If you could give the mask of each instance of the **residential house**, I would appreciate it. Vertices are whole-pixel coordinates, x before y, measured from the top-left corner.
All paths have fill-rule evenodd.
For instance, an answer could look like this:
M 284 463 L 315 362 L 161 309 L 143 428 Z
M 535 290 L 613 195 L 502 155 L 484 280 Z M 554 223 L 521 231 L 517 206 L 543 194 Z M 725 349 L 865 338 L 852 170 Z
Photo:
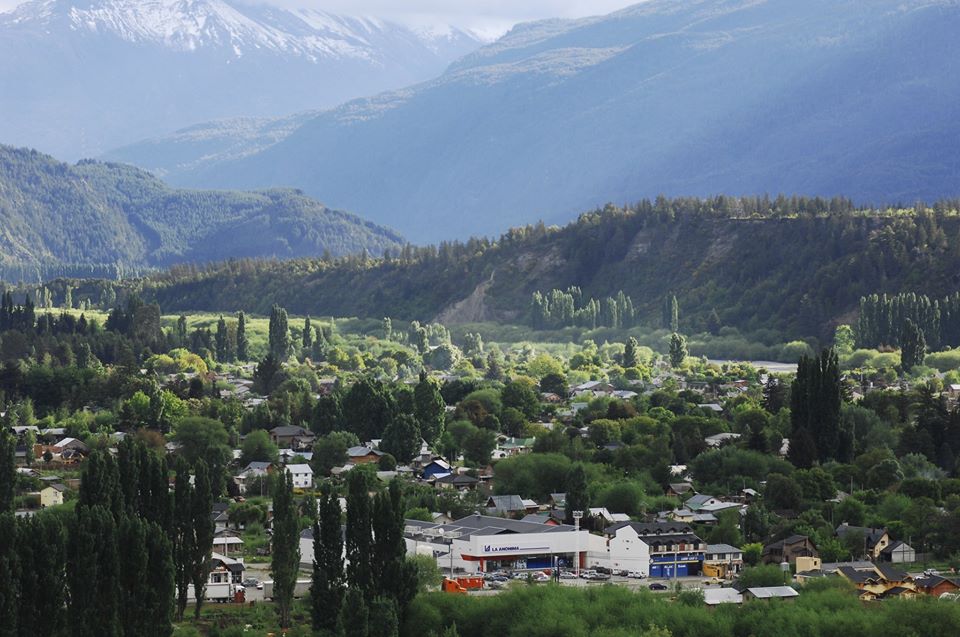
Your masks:
M 860 592 L 861 600 L 872 600 L 888 596 L 902 596 L 904 590 L 916 591 L 916 587 L 910 575 L 888 564 L 880 564 L 865 568 L 859 568 L 844 565 L 837 568 L 837 573 L 851 582 Z
M 480 481 L 476 478 L 467 474 L 461 474 L 449 473 L 435 479 L 434 484 L 437 489 L 454 489 L 458 491 L 475 490 Z
M 292 477 L 293 487 L 303 489 L 309 489 L 313 487 L 313 471 L 309 464 L 289 464 L 285 466 L 285 471 Z
M 383 452 L 368 446 L 350 447 L 347 451 L 349 462 L 355 465 L 360 464 L 373 463 L 378 462 L 380 457 L 384 455 Z
M 242 556 L 244 541 L 237 532 L 227 529 L 223 529 L 215 533 L 213 540 L 213 550 L 218 553 L 225 556 L 230 557 Z
M 670 483 L 665 493 L 666 497 L 682 497 L 691 493 L 696 494 L 692 484 L 688 482 L 680 482 L 678 483 Z
M 288 448 L 296 450 L 311 450 L 315 437 L 313 433 L 299 426 L 279 426 L 269 431 L 271 441 L 280 448 Z
M 907 544 L 901 541 L 895 541 L 880 551 L 880 560 L 893 563 L 912 563 L 916 561 L 916 557 L 915 550 Z
M 532 509 L 528 511 L 528 507 L 524 500 L 519 495 L 493 495 L 488 498 L 485 507 L 488 514 L 494 516 L 513 516 L 524 515 L 529 512 L 534 512 L 540 508 L 534 503 Z
M 863 543 L 862 554 L 873 560 L 879 560 L 882 550 L 891 544 L 887 529 L 882 528 L 858 527 L 843 523 L 835 531 L 836 536 L 842 541 L 853 537 L 862 538 Z
M 698 494 L 693 496 L 684 502 L 684 506 L 688 509 L 694 512 L 697 512 L 707 506 L 719 504 L 722 501 L 710 495 L 702 495 Z
M 792 535 L 786 539 L 764 546 L 762 554 L 762 561 L 766 564 L 778 564 L 785 561 L 795 565 L 799 557 L 820 557 L 816 545 L 805 535 Z
M 949 578 L 937 575 L 932 575 L 915 579 L 914 584 L 917 591 L 930 596 L 939 597 L 945 594 L 956 594 L 960 589 L 960 578 Z
M 243 575 L 245 568 L 243 562 L 215 552 L 213 552 L 208 563 L 208 567 L 209 571 L 207 583 L 211 584 L 226 583 L 240 584 L 243 580 Z
M 45 508 L 60 505 L 64 503 L 64 494 L 66 490 L 65 484 L 55 483 L 47 486 L 40 491 L 40 504 L 41 508 Z
M 451 465 L 442 458 L 435 458 L 428 462 L 423 468 L 420 476 L 425 480 L 438 475 L 445 475 L 451 473 Z
M 273 469 L 272 464 L 268 462 L 252 461 L 234 477 L 234 481 L 238 488 L 239 494 L 246 494 L 251 483 L 257 478 L 264 479 Z M 261 485 L 266 484 L 261 481 Z
M 605 527 L 620 522 L 626 522 L 630 521 L 630 516 L 622 513 L 612 513 L 604 507 L 589 507 L 589 516 Z
M 741 549 L 727 544 L 708 544 L 705 552 L 703 566 L 703 574 L 707 576 L 724 577 L 731 577 L 739 573 L 743 566 L 743 554 Z
M 228 529 L 230 523 L 228 513 L 229 503 L 223 502 L 215 502 L 212 507 L 211 516 L 214 523 L 215 534 Z
M 681 508 L 659 515 L 660 519 L 691 524 L 697 524 L 714 525 L 718 523 L 718 518 L 712 512 L 694 512 L 686 508 Z

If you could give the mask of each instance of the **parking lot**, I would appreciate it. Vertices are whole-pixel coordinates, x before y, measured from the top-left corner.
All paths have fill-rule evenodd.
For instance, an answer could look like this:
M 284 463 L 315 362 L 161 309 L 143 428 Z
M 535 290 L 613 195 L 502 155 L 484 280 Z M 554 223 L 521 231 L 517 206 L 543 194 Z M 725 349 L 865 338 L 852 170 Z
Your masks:
M 674 589 L 678 583 L 683 589 L 700 589 L 710 587 L 728 586 L 731 582 L 700 576 L 667 579 L 657 578 L 631 578 L 618 575 L 611 575 L 603 579 L 593 579 L 586 577 L 577 578 L 570 575 L 562 577 L 558 580 L 562 586 L 584 587 L 595 586 L 603 584 L 612 584 L 637 590 L 642 589 L 651 590 L 651 585 L 662 592 L 670 591 Z M 491 585 L 486 585 L 483 591 L 472 591 L 473 594 L 494 594 L 512 585 L 528 583 L 524 573 L 515 578 L 508 575 L 507 581 Z M 557 581 L 553 578 L 546 578 L 540 577 L 539 582 L 535 579 L 533 584 Z M 531 577 L 543 571 L 529 571 Z M 659 589 L 660 585 L 665 588 Z

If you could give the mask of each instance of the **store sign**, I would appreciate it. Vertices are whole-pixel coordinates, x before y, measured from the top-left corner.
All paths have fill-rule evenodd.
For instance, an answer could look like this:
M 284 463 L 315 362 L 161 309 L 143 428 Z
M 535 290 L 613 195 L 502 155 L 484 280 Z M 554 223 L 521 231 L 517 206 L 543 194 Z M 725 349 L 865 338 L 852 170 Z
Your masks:
M 483 545 L 483 553 L 517 552 L 522 552 L 526 553 L 535 552 L 546 552 L 550 551 L 550 547 L 532 547 L 510 546 L 501 546 Z

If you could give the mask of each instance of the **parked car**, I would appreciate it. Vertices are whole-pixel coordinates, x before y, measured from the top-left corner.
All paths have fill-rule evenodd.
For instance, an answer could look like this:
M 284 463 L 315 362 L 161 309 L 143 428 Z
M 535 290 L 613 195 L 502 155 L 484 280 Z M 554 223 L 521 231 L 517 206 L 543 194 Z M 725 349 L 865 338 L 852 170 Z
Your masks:
M 664 591 L 669 589 L 665 584 L 655 582 L 650 584 L 649 584 L 648 588 L 651 590 Z
M 247 578 L 242 581 L 242 585 L 246 587 L 251 587 L 258 588 L 262 587 L 260 581 L 255 578 Z
M 596 574 L 595 570 L 586 569 L 588 570 L 581 570 L 580 573 L 580 578 L 585 579 L 591 579 L 592 576 Z
M 923 571 L 923 575 L 926 576 L 938 576 L 940 575 L 940 571 L 935 569 L 927 569 Z
M 590 579 L 592 581 L 605 581 L 610 580 L 611 576 L 606 573 L 597 572 L 592 575 Z
M 635 579 L 644 579 L 645 575 L 643 573 L 636 571 L 630 571 L 627 576 L 630 578 Z
M 577 577 L 575 573 L 571 571 L 563 571 L 559 574 L 560 579 L 576 579 Z
M 494 590 L 498 590 L 502 589 L 506 586 L 505 581 L 498 580 L 494 580 L 486 581 L 485 586 L 488 588 Z
M 595 570 L 599 573 L 607 574 L 608 575 L 612 574 L 612 573 L 611 569 L 602 566 L 598 566 Z
M 533 581 L 539 583 L 549 582 L 551 578 L 546 574 L 541 572 L 533 575 Z

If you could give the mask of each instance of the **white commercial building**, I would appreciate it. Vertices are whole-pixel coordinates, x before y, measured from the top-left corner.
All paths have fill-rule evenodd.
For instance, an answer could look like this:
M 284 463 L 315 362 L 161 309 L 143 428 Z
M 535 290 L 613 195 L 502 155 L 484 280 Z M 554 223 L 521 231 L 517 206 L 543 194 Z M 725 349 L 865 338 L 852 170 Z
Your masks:
M 501 569 L 543 569 L 556 567 L 575 568 L 579 556 L 580 567 L 585 566 L 587 552 L 597 548 L 594 544 L 604 544 L 604 538 L 592 536 L 585 530 L 576 531 L 574 526 L 514 520 L 474 514 L 447 524 L 437 524 L 413 520 L 407 520 L 404 534 L 409 554 L 431 555 L 437 559 L 438 566 L 447 572 L 462 573 L 492 572 Z

